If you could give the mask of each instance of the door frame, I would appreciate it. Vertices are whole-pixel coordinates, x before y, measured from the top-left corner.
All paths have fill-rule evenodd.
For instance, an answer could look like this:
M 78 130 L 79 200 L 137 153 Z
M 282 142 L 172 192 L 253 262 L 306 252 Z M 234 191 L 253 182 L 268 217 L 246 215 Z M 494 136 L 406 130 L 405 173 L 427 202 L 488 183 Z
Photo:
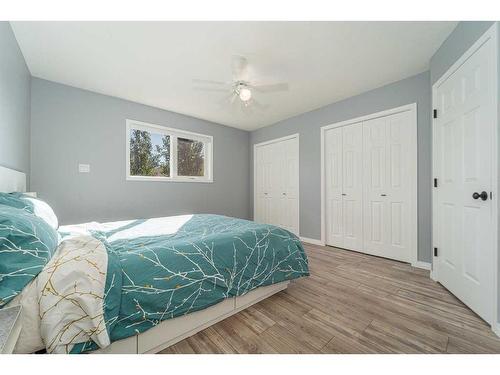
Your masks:
M 256 164 L 257 162 L 256 157 L 256 153 L 257 147 L 265 146 L 271 144 L 293 139 L 297 139 L 298 164 L 297 167 L 298 176 L 297 197 L 297 236 L 300 237 L 300 136 L 299 132 L 294 134 L 285 136 L 254 144 L 253 147 L 253 216 L 253 220 L 255 220 L 255 211 L 257 195 L 257 179 Z
M 498 203 L 494 201 L 498 193 L 498 163 L 499 157 L 498 150 L 498 113 L 499 109 L 498 104 L 498 64 L 499 60 L 498 55 L 498 30 L 497 21 L 451 66 L 432 86 L 432 102 L 433 108 L 437 108 L 437 88 L 442 84 L 458 69 L 482 46 L 489 40 L 492 41 L 494 60 L 493 76 L 491 80 L 492 86 L 493 119 L 497 126 L 493 128 L 492 145 L 493 160 L 491 173 L 492 179 L 492 191 L 493 195 L 492 202 L 492 225 L 495 229 L 492 238 L 492 242 L 494 258 L 494 279 L 493 294 L 492 298 L 494 303 L 492 330 L 500 337 L 499 304 L 499 266 L 498 225 Z M 437 206 L 437 190 L 432 186 L 432 242 L 434 248 L 439 246 L 436 242 L 437 226 L 437 220 L 434 220 L 438 213 Z M 434 157 L 437 147 L 435 134 L 436 130 L 434 125 L 436 121 L 431 114 L 432 126 L 432 168 L 433 178 L 439 177 L 439 166 L 438 161 Z M 434 256 L 432 256 L 433 265 L 430 276 L 435 281 L 439 282 L 439 272 L 437 267 L 434 267 Z
M 412 230 L 410 230 L 410 250 L 411 254 L 410 261 L 413 267 L 426 268 L 427 264 L 418 261 L 418 210 L 417 177 L 418 160 L 417 157 L 417 103 L 410 104 L 390 109 L 351 119 L 335 123 L 321 127 L 321 222 L 321 241 L 322 245 L 326 245 L 326 214 L 325 161 L 325 133 L 330 129 L 346 126 L 356 123 L 371 120 L 378 118 L 409 111 L 411 115 L 411 120 L 410 133 L 411 137 L 410 158 L 410 184 L 411 188 L 410 197 L 410 217 Z

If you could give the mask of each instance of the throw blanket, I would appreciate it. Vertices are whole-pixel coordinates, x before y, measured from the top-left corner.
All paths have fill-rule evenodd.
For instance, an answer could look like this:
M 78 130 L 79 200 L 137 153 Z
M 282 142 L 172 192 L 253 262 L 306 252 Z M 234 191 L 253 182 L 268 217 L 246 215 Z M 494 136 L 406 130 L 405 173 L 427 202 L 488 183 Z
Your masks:
M 36 281 L 39 298 L 39 310 L 41 334 L 48 352 L 64 353 L 70 351 L 74 342 L 86 341 L 90 339 L 102 347 L 109 345 L 110 341 L 106 329 L 103 312 L 104 290 L 108 258 L 104 244 L 90 236 L 78 236 L 63 241 L 56 254 L 38 277 Z

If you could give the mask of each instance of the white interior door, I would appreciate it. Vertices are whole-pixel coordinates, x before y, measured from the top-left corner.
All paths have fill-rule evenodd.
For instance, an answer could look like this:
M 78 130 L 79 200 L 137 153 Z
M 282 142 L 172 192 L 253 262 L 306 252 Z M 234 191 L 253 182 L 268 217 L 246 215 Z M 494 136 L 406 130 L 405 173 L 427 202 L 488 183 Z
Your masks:
M 273 145 L 271 144 L 255 148 L 255 187 L 254 196 L 255 194 L 254 207 L 255 212 L 254 215 L 256 220 L 265 223 L 271 223 L 274 219 L 273 210 L 275 210 L 275 203 L 273 202 L 275 181 L 273 174 L 275 171 L 275 167 L 273 166 L 274 152 Z
M 343 165 L 343 150 L 342 127 L 327 130 L 324 137 L 325 147 L 325 186 L 326 208 L 326 244 L 343 248 L 344 246 L 344 228 L 342 195 Z
M 256 219 L 260 221 L 264 221 L 265 215 L 265 175 L 264 152 L 264 147 L 259 147 L 255 149 L 254 157 L 255 159 L 255 174 L 254 193 L 255 197 L 254 204 L 254 215 Z
M 364 245 L 365 251 L 375 255 L 383 254 L 388 242 L 388 225 L 386 187 L 387 189 L 386 176 L 387 158 L 386 154 L 387 150 L 386 143 L 387 119 L 385 116 L 374 120 L 366 121 L 363 126 L 364 169 L 364 211 Z
M 495 255 L 493 209 L 492 195 L 493 181 L 492 177 L 496 156 L 494 137 L 495 117 L 496 106 L 493 85 L 496 67 L 493 41 L 489 39 L 471 55 L 447 78 L 434 86 L 434 100 L 438 115 L 434 122 L 434 172 L 437 179 L 437 187 L 434 191 L 434 224 L 433 241 L 438 250 L 433 265 L 438 280 L 486 321 L 492 323 L 494 314 L 494 271 Z
M 412 262 L 412 246 L 411 229 L 413 224 L 411 219 L 412 211 L 411 193 L 412 189 L 411 182 L 412 161 L 410 156 L 411 128 L 412 122 L 410 111 L 399 113 L 363 122 L 364 151 L 364 184 L 365 188 L 364 211 L 364 223 L 365 227 L 364 236 L 364 250 L 371 254 L 407 262 Z
M 282 227 L 299 236 L 299 147 L 298 136 L 255 146 L 255 175 L 255 194 L 254 204 L 255 212 L 254 219 L 257 221 Z
M 270 213 L 268 221 L 266 223 L 278 226 L 282 225 L 281 219 L 282 217 L 280 204 L 281 200 L 282 180 L 283 178 L 282 167 L 284 155 L 283 145 L 280 143 L 272 143 L 265 147 L 270 149 L 268 162 L 271 164 L 271 174 L 270 179 L 271 183 L 266 191 L 270 204 Z
M 361 251 L 363 246 L 362 208 L 363 190 L 362 159 L 362 122 L 342 127 L 329 129 L 325 134 L 325 175 L 326 197 L 326 225 L 327 231 L 325 242 L 329 245 Z
M 299 149 L 298 138 L 293 138 L 279 143 L 283 149 L 281 174 L 282 172 L 280 197 L 281 201 L 281 222 L 280 226 L 290 231 L 298 236 L 299 234 L 299 177 Z
M 410 111 L 406 111 L 389 116 L 387 125 L 386 168 L 386 199 L 388 223 L 387 247 L 384 256 L 408 262 L 412 262 L 412 236 L 411 238 L 412 227 L 416 227 L 416 223 L 411 219 L 415 217 L 412 207 L 415 203 L 411 201 L 412 199 L 411 193 L 415 187 L 412 180 L 411 175 L 414 171 L 415 166 L 410 156 L 411 144 L 416 141 L 411 139 L 412 120 Z
M 362 156 L 362 123 L 358 123 L 342 127 L 342 203 L 343 229 L 343 240 L 345 248 L 355 250 L 363 250 L 363 217 L 362 213 L 363 191 Z

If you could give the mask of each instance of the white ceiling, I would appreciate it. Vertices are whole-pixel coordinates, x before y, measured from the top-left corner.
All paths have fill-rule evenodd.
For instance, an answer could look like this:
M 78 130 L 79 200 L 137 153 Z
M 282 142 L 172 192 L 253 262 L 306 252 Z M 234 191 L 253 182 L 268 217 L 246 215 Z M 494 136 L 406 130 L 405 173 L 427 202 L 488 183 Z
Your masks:
M 456 22 L 12 22 L 12 28 L 33 76 L 137 102 L 247 130 L 253 130 L 419 73 L 427 70 L 430 58 L 456 25 Z M 275 93 L 255 93 L 256 99 L 269 108 L 245 113 L 229 104 L 221 104 L 226 93 L 194 90 L 192 80 L 196 78 L 225 81 L 231 81 L 231 55 L 242 55 L 248 58 L 250 80 L 264 84 L 282 81 L 289 82 L 290 91 Z

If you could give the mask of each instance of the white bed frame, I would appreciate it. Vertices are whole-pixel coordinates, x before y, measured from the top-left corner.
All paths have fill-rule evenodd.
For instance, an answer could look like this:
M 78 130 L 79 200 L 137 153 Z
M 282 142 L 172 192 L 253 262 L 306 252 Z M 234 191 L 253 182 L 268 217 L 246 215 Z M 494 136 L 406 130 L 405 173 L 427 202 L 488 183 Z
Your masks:
M 138 335 L 114 342 L 106 348 L 95 351 L 94 353 L 109 354 L 149 354 L 156 353 L 221 321 L 228 317 L 233 315 L 270 296 L 287 288 L 289 281 L 286 281 L 269 286 L 261 287 L 250 292 L 242 296 L 227 299 L 211 307 L 179 317 L 166 320 L 154 327 Z
M 226 318 L 239 312 L 260 301 L 269 297 L 274 294 L 287 288 L 290 281 L 286 281 L 272 285 L 258 288 L 242 296 L 227 299 L 211 307 L 179 317 L 167 320 L 140 334 L 114 342 L 106 348 L 97 350 L 93 353 L 114 354 L 125 354 L 156 353 Z M 0 166 L 0 192 L 26 192 L 26 174 Z
M 26 192 L 26 174 L 15 170 L 0 166 L 0 192 L 10 193 L 13 192 Z

